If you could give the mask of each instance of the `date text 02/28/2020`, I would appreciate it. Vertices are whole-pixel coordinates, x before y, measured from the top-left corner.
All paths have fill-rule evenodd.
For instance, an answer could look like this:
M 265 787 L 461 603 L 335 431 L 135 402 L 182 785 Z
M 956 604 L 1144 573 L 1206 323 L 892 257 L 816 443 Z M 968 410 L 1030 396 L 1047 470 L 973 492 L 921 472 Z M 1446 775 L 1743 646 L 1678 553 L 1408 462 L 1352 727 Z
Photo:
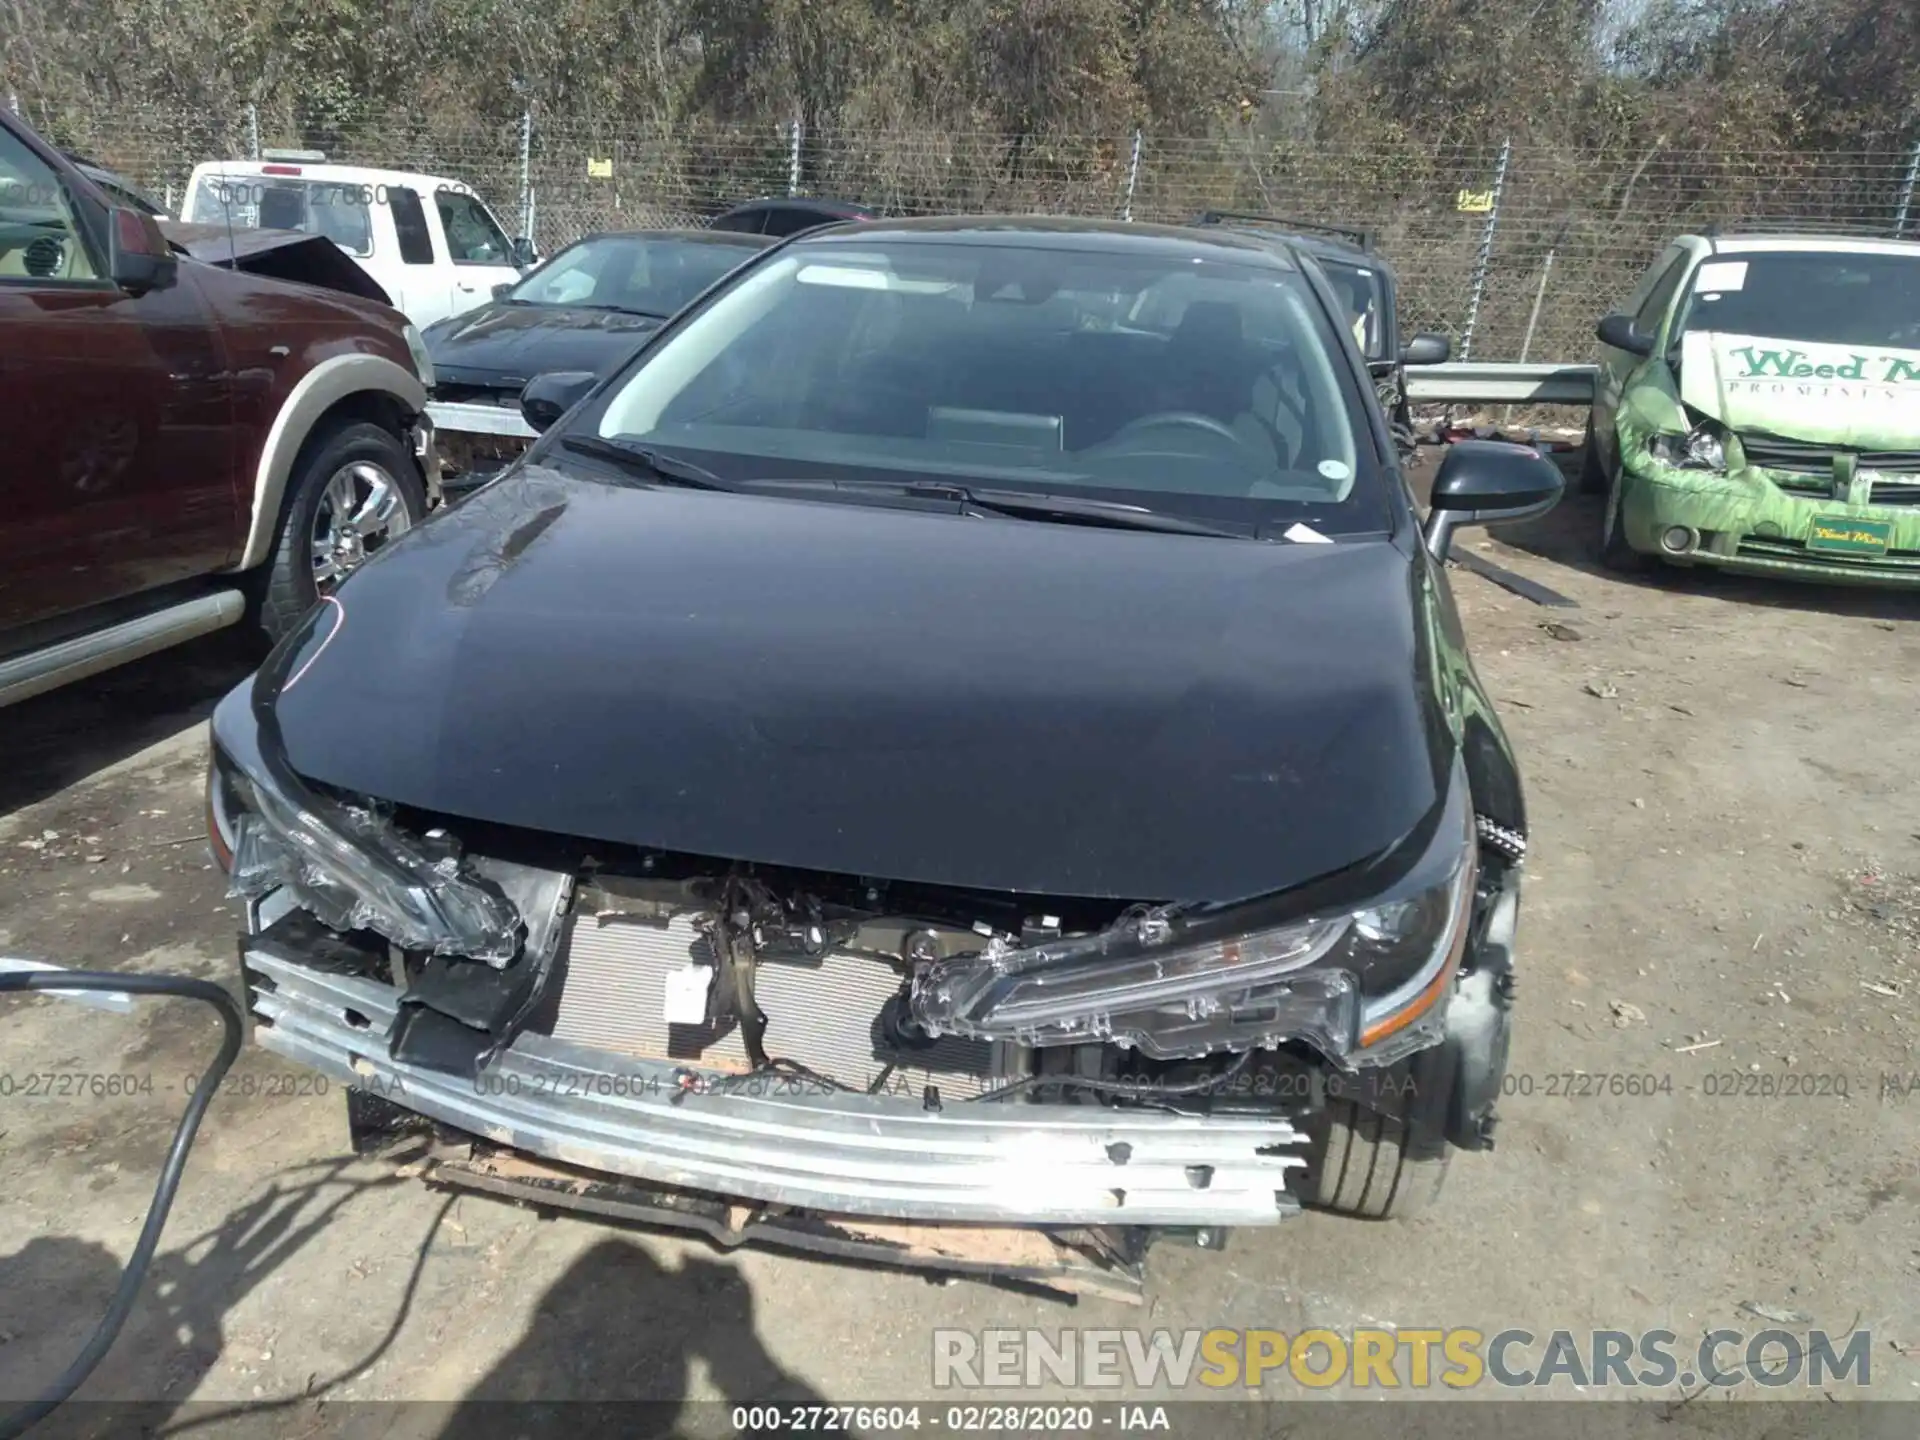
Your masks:
M 959 1433 L 1091 1433 L 1097 1430 L 1170 1432 L 1172 1428 L 1166 1406 L 1147 1404 L 1118 1404 L 1098 1407 L 1084 1404 L 974 1404 L 947 1406 L 793 1404 L 734 1406 L 731 1419 L 734 1429 L 741 1435 L 793 1433 L 799 1431 L 824 1433 L 903 1434 L 926 1430 Z

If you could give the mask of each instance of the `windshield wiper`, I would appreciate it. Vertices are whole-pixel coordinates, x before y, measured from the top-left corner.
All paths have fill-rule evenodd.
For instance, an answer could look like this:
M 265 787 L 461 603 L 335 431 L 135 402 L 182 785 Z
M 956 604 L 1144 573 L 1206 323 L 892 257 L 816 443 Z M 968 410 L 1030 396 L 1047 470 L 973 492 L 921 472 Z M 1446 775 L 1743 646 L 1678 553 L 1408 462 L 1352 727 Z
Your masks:
M 565 449 L 613 463 L 626 471 L 667 485 L 703 490 L 739 493 L 743 487 L 734 484 L 693 463 L 668 456 L 656 450 L 590 434 L 569 434 L 561 437 L 560 444 Z
M 565 305 L 568 308 L 622 314 L 662 321 L 669 317 L 661 313 L 636 307 L 611 303 L 574 303 Z
M 817 482 L 793 481 L 761 482 L 754 488 L 804 488 L 810 485 L 860 491 L 895 493 L 906 497 L 950 501 L 979 511 L 1014 518 L 1080 523 L 1103 527 L 1222 538 L 1249 539 L 1248 534 L 1122 502 L 1074 496 L 998 489 L 979 489 L 945 481 L 900 482 L 859 480 L 834 480 Z

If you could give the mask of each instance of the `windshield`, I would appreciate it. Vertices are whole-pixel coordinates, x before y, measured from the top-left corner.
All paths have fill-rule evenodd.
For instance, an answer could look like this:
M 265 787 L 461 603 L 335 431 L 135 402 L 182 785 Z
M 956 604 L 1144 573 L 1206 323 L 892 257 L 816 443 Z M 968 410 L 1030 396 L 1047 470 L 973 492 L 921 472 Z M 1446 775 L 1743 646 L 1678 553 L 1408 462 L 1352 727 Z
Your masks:
M 368 187 L 334 181 L 274 176 L 211 176 L 203 177 L 195 188 L 187 218 L 190 222 L 232 226 L 237 229 L 272 229 L 297 231 L 326 238 L 351 255 L 366 257 L 373 253 L 370 205 L 374 197 Z
M 671 315 L 755 252 L 751 247 L 673 239 L 651 239 L 634 236 L 607 236 L 585 240 L 563 251 L 511 290 L 505 298 L 522 303 L 565 306 L 602 306 L 662 317 Z
M 1804 251 L 1739 253 L 1706 259 L 1696 272 L 1679 333 L 1708 331 L 1828 345 L 1920 347 L 1920 255 Z
M 900 241 L 801 244 L 748 271 L 581 416 L 605 438 L 699 452 L 708 467 L 750 476 L 946 477 L 1103 499 L 1258 524 L 1284 512 L 1340 532 L 1387 527 L 1378 483 L 1359 484 L 1357 404 L 1333 359 L 1333 331 L 1300 274 L 1288 268 L 1220 263 L 1192 255 L 1143 257 L 1051 248 Z
M 93 280 L 94 268 L 72 206 L 72 196 L 60 176 L 13 135 L 0 128 L 0 279 L 12 281 Z

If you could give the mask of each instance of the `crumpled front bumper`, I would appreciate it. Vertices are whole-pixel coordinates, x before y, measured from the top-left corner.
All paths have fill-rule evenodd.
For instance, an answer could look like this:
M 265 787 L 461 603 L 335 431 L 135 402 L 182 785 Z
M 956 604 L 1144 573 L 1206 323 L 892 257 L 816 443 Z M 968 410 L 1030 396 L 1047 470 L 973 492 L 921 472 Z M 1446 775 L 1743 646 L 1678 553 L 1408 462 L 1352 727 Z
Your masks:
M 1774 483 L 1766 470 L 1752 466 L 1723 475 L 1677 469 L 1643 456 L 1628 460 L 1629 481 L 1622 492 L 1622 527 L 1633 549 L 1679 563 L 1706 564 L 1731 571 L 1837 583 L 1920 586 L 1920 505 L 1871 505 L 1789 491 Z M 1816 519 L 1856 518 L 1891 524 L 1891 539 L 1884 555 L 1848 555 L 1809 550 L 1805 546 Z M 1690 529 L 1702 537 L 1696 549 L 1676 555 L 1662 545 L 1662 536 L 1675 526 Z
M 1197 1117 L 1108 1106 L 952 1101 L 933 1111 L 917 1098 L 845 1094 L 783 1076 L 737 1081 L 730 1088 L 683 1091 L 684 1066 L 625 1057 L 523 1032 L 476 1081 L 393 1061 L 387 1052 L 398 1005 L 393 987 L 360 976 L 328 973 L 272 951 L 254 935 L 243 952 L 260 1045 L 438 1122 L 532 1155 L 656 1184 L 827 1213 L 910 1220 L 1039 1225 L 1233 1226 L 1271 1224 L 1298 1210 L 1287 1181 L 1305 1165 L 1306 1136 L 1281 1117 Z

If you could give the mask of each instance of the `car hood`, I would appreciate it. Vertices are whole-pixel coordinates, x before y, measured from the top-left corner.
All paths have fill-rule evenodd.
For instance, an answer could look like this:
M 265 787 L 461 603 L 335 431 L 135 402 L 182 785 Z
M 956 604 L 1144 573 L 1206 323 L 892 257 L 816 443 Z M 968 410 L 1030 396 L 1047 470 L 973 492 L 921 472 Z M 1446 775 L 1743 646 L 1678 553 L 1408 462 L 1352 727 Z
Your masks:
M 1695 410 L 1715 418 L 1733 432 L 1757 431 L 1782 438 L 1871 450 L 1920 449 L 1920 350 L 1830 345 L 1715 332 L 1693 332 L 1682 338 L 1680 397 Z
M 660 320 L 628 313 L 568 307 L 494 302 L 430 327 L 423 333 L 439 379 L 447 383 L 517 390 L 539 373 L 567 370 L 607 373 L 618 366 L 661 325 Z
M 1433 695 L 1412 559 L 1386 540 L 1290 545 L 1096 529 L 849 504 L 596 484 L 530 465 L 392 545 L 342 587 L 331 635 L 277 702 L 289 763 L 309 779 L 443 814 L 637 846 L 870 877 L 1046 895 L 1189 901 L 1237 899 L 1291 887 L 1382 852 L 1413 829 L 1438 799 L 1453 746 Z
M 371 300 L 391 309 L 392 301 L 385 289 L 357 263 L 329 239 L 296 231 L 242 229 L 161 219 L 157 222 L 163 235 L 176 250 L 203 264 L 331 290 Z

